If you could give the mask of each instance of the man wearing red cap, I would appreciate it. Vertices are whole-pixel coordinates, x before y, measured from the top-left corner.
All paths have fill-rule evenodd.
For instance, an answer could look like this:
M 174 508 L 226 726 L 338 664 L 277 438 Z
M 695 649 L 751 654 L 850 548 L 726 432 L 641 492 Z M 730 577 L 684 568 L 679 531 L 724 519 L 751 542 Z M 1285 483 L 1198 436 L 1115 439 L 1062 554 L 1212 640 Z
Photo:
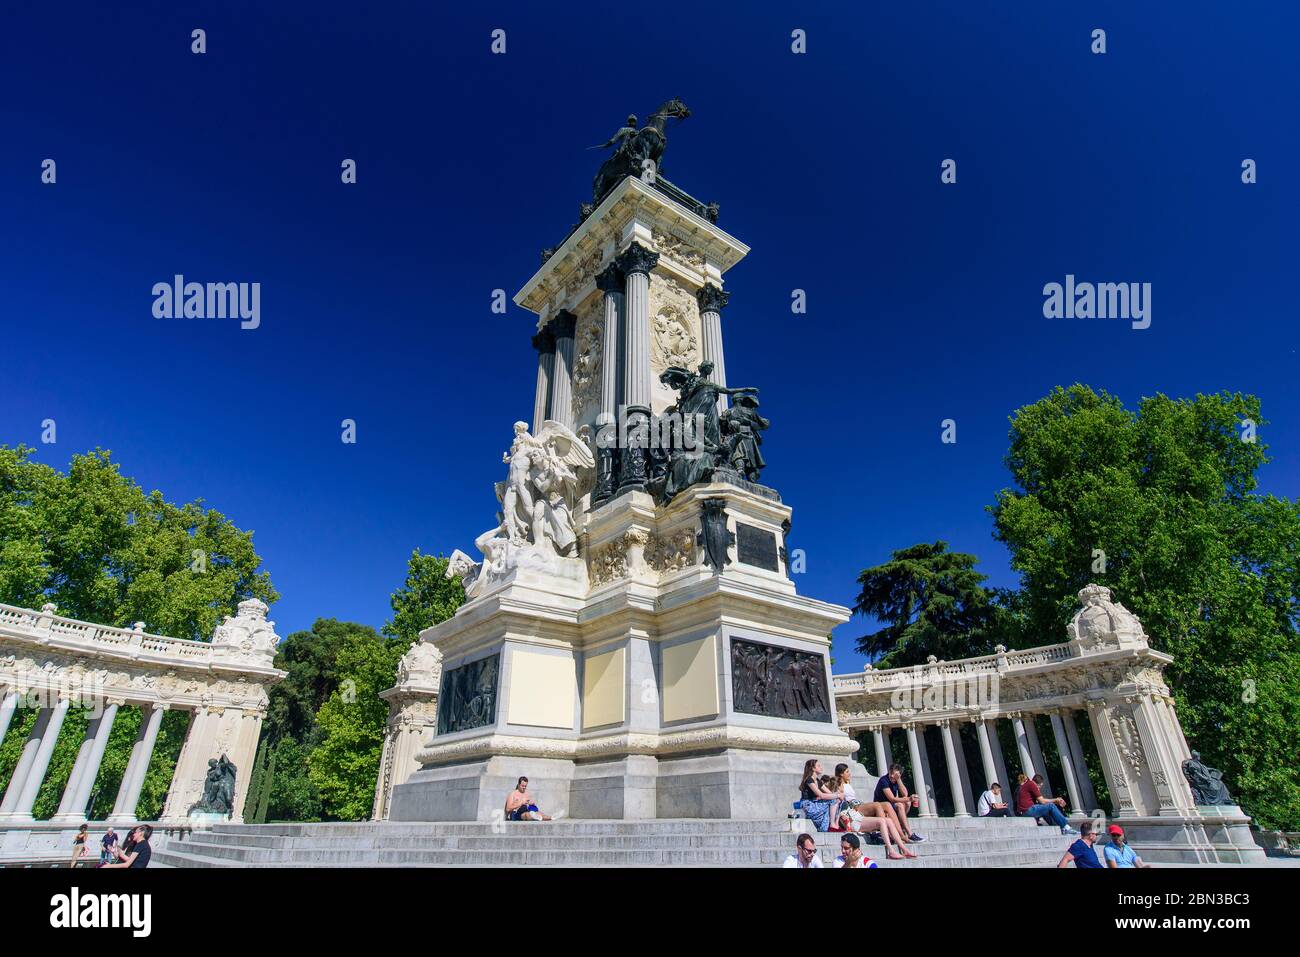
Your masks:
M 1108 828 L 1110 843 L 1104 846 L 1103 851 L 1107 868 L 1144 868 L 1148 867 L 1127 843 L 1123 829 L 1118 824 L 1111 824 Z

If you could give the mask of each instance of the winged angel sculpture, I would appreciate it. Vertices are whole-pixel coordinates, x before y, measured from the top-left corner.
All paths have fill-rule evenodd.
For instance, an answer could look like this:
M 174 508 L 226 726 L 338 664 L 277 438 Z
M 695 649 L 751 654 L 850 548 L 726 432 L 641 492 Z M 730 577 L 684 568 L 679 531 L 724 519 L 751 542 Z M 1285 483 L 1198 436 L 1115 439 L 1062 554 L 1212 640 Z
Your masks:
M 511 568 L 525 563 L 542 570 L 557 570 L 565 559 L 576 559 L 577 541 L 573 510 L 595 464 L 591 451 L 576 434 L 559 421 L 546 420 L 536 436 L 531 435 L 525 422 L 515 422 L 513 443 L 502 459 L 508 466 L 507 478 L 494 486 L 501 507 L 498 526 L 477 537 L 475 544 L 484 556 L 479 564 L 460 550 L 452 552 L 447 574 L 460 576 L 470 599 L 481 593 L 485 585 L 504 576 Z

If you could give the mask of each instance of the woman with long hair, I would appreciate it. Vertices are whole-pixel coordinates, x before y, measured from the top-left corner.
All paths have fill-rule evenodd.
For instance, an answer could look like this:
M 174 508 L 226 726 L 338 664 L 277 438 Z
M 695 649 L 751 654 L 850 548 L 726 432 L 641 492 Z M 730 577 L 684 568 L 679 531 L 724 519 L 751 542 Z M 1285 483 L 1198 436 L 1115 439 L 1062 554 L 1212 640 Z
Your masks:
M 841 795 L 822 787 L 819 781 L 822 770 L 819 760 L 814 758 L 806 761 L 800 786 L 800 798 L 798 806 L 819 831 L 828 831 L 837 819 Z

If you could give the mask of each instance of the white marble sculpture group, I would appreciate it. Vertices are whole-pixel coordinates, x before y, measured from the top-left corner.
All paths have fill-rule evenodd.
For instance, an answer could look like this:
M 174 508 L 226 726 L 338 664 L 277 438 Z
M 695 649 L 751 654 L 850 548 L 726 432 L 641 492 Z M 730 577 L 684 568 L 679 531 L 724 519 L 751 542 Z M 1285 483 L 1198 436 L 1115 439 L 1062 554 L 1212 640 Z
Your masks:
M 447 573 L 462 578 L 468 598 L 478 597 L 490 583 L 502 580 L 514 568 L 525 567 L 561 578 L 576 578 L 586 573 L 578 557 L 574 510 L 584 488 L 590 487 L 595 461 L 590 449 L 571 429 L 556 420 L 546 420 L 536 437 L 530 434 L 526 422 L 515 422 L 513 443 L 502 459 L 509 466 L 506 480 L 496 483 L 496 494 L 501 506 L 498 525 L 478 537 L 474 543 L 484 557 L 477 563 L 460 550 L 453 551 Z

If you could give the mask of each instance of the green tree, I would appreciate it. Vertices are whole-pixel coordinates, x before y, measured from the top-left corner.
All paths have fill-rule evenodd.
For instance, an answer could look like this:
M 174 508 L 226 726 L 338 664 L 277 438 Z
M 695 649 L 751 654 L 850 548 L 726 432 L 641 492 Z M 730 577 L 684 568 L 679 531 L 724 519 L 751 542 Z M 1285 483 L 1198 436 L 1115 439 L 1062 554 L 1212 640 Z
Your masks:
M 930 654 L 944 660 L 992 652 L 997 610 L 993 594 L 983 586 L 986 576 L 975 571 L 976 557 L 970 554 L 949 552 L 945 541 L 922 543 L 894 551 L 889 562 L 864 570 L 858 578 L 861 589 L 853 611 L 877 619 L 885 627 L 857 639 L 857 650 L 887 668 L 924 663 Z
M 395 684 L 398 662 L 408 647 L 401 642 L 385 639 L 371 629 L 357 630 L 355 640 L 340 650 L 339 669 L 345 677 L 316 714 L 321 739 L 307 758 L 309 778 L 321 796 L 325 816 L 339 820 L 361 820 L 368 817 L 372 808 L 388 712 L 387 703 L 378 695 Z
M 252 545 L 252 533 L 239 530 L 226 517 L 197 501 L 182 505 L 170 504 L 159 491 L 146 493 L 102 450 L 73 456 L 66 474 L 32 460 L 32 448 L 0 446 L 0 601 L 33 608 L 52 600 L 62 615 L 121 627 L 143 620 L 151 631 L 185 639 L 208 640 L 223 615 L 235 613 L 238 602 L 252 596 L 273 603 L 278 597 Z M 165 715 L 136 813 L 145 819 L 160 812 L 190 716 L 178 710 Z M 124 708 L 117 717 L 93 790 L 93 814 L 100 818 L 110 813 L 141 717 L 137 708 Z M 56 811 L 85 731 L 88 716 L 78 708 L 68 712 L 32 813 L 40 819 Z M 37 712 L 27 708 L 0 744 L 0 781 L 7 781 Z
M 1077 384 L 1018 410 L 1012 418 L 1007 465 L 1015 482 L 992 504 L 996 538 L 1006 544 L 1021 578 L 1025 633 L 1058 638 L 1076 605 L 1075 593 L 1090 580 L 1102 583 L 1139 616 L 1155 647 L 1175 657 L 1167 674 L 1188 739 L 1207 762 L 1222 769 L 1238 801 L 1264 826 L 1294 828 L 1300 821 L 1300 637 L 1300 510 L 1295 502 L 1256 492 L 1256 473 L 1267 461 L 1259 399 L 1239 394 L 1198 395 L 1191 399 L 1146 398 L 1131 412 L 1117 398 Z
M 394 618 L 383 627 L 383 634 L 392 639 L 400 640 L 406 648 L 418 639 L 420 631 L 450 618 L 465 600 L 464 590 L 459 577 L 447 578 L 448 558 L 441 556 L 424 555 L 416 548 L 409 559 L 407 575 L 404 585 L 392 594 L 390 601 Z
M 241 531 L 219 512 L 205 507 L 201 500 L 181 505 L 170 504 L 159 491 L 145 493 L 134 481 L 123 476 L 107 450 L 73 456 L 66 475 L 31 460 L 32 448 L 0 446 L 0 600 L 31 606 L 52 600 L 63 615 L 121 627 L 143 620 L 153 632 L 187 639 L 208 640 L 222 616 L 235 613 L 238 602 L 253 596 L 272 604 L 278 597 L 252 544 L 252 532 Z

